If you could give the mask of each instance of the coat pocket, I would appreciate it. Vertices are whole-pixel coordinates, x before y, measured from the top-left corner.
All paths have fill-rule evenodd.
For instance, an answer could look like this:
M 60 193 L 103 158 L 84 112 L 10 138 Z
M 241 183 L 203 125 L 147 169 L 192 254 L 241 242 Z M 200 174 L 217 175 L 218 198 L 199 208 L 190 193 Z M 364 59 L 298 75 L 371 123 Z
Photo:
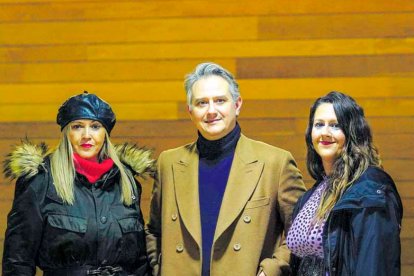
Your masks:
M 73 232 L 82 233 L 86 233 L 87 229 L 87 220 L 83 218 L 65 215 L 59 214 L 52 214 L 48 216 L 47 220 L 49 225 L 55 228 L 61 229 Z
M 268 197 L 264 197 L 262 198 L 255 198 L 247 202 L 245 209 L 249 209 L 256 208 L 263 206 L 265 206 L 269 204 L 270 200 Z
M 117 259 L 125 263 L 133 264 L 142 263 L 142 259 L 146 259 L 146 253 L 145 234 L 143 230 L 143 227 L 138 217 L 125 217 L 117 220 L 121 230 L 122 234 L 119 241 L 117 242 L 118 248 L 117 252 L 119 253 Z
M 128 217 L 126 218 L 118 219 L 118 222 L 120 226 L 122 231 L 124 234 L 132 232 L 139 232 L 143 230 L 143 226 L 141 224 L 138 219 L 138 217 Z

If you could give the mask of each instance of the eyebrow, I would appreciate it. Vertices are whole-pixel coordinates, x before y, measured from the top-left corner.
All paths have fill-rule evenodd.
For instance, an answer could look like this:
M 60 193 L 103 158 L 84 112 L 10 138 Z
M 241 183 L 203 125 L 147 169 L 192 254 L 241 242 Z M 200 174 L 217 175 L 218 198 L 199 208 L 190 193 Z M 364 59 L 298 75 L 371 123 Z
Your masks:
M 71 122 L 71 124 L 76 123 L 80 124 L 84 124 L 85 123 L 81 121 L 83 120 L 75 120 Z M 99 121 L 95 120 L 91 120 L 91 124 L 96 123 L 103 124 Z M 89 120 L 88 118 L 87 120 Z
M 211 97 L 205 96 L 207 97 L 192 98 L 195 100 L 193 101 L 208 99 L 213 98 L 211 99 L 222 98 L 228 98 L 228 95 L 224 94 L 223 95 L 219 95 Z
M 326 122 L 324 121 L 330 122 L 328 123 L 334 122 L 338 123 L 338 120 L 336 119 L 327 119 L 329 120 L 315 118 L 314 119 L 313 121 L 316 122 Z

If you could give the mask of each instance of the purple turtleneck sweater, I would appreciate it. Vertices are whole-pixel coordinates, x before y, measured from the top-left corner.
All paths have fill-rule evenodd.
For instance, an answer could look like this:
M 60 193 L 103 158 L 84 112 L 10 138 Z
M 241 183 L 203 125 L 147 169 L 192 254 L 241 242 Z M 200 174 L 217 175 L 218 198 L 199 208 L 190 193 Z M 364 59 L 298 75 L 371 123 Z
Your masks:
M 197 146 L 199 153 L 199 194 L 202 240 L 202 276 L 210 276 L 210 258 L 213 240 L 219 213 L 223 197 L 227 183 L 237 143 L 240 137 L 241 130 L 237 123 L 236 126 L 228 135 L 218 140 L 212 141 L 207 140 L 199 134 L 197 142 Z

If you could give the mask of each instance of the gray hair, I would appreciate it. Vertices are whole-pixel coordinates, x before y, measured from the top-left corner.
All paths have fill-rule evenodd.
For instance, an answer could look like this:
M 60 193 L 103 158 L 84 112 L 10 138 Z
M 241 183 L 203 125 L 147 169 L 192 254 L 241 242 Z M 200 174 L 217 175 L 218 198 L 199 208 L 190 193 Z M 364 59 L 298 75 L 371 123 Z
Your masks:
M 211 62 L 206 62 L 208 63 L 203 63 L 199 64 L 193 72 L 185 76 L 184 86 L 186 91 L 187 97 L 187 104 L 191 110 L 192 88 L 195 83 L 196 82 L 204 77 L 213 76 L 217 76 L 221 77 L 227 81 L 229 85 L 229 89 L 233 100 L 235 103 L 240 96 L 239 87 L 236 81 L 231 73 L 219 65 Z

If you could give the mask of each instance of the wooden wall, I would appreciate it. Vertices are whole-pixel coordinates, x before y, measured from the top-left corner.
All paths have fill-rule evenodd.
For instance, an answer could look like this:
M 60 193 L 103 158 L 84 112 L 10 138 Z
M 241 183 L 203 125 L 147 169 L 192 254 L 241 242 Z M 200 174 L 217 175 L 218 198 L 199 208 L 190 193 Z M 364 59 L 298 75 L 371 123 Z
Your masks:
M 156 156 L 163 150 L 181 145 L 193 140 L 196 134 L 186 112 L 182 77 L 202 61 L 215 61 L 234 73 L 239 82 L 244 103 L 240 118 L 241 129 L 249 136 L 289 150 L 294 154 L 309 186 L 313 183 L 306 171 L 305 162 L 304 132 L 310 104 L 316 98 L 332 90 L 339 90 L 354 96 L 364 108 L 374 132 L 374 139 L 380 150 L 386 170 L 394 177 L 403 200 L 405 210 L 402 231 L 402 253 L 403 275 L 414 275 L 414 59 L 414 1 L 389 1 L 323 0 L 317 1 L 263 0 L 259 1 L 237 0 L 210 1 L 202 0 L 0 0 L 0 162 L 13 145 L 26 136 L 36 141 L 44 141 L 53 146 L 59 137 L 59 128 L 54 122 L 58 107 L 68 97 L 86 90 L 96 93 L 113 105 L 119 121 L 113 132 L 115 142 L 130 141 L 153 148 Z M 14 186 L 0 176 L 0 241 L 3 241 L 7 213 L 11 205 Z M 143 209 L 147 215 L 151 183 L 144 183 Z

